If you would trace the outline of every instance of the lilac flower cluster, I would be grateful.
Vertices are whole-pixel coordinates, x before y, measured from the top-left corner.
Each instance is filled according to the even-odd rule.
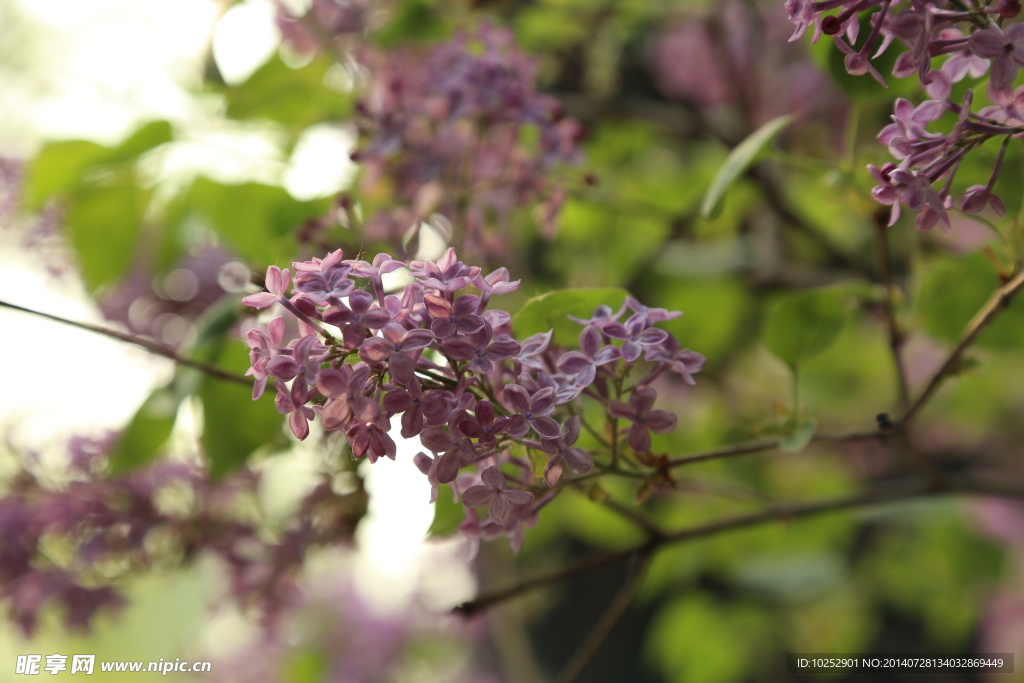
[[[823,34],[834,36],[835,44],[844,53],[847,72],[856,75],[870,74],[885,86],[885,79],[872,62],[898,41],[907,48],[897,57],[893,71],[894,77],[903,78],[916,75],[930,98],[916,106],[903,98],[895,102],[893,122],[882,130],[878,139],[888,146],[896,161],[869,167],[878,184],[872,192],[877,201],[892,206],[890,225],[899,218],[902,206],[917,213],[916,226],[923,231],[941,223],[947,231],[950,226],[948,211],[956,206],[966,213],[980,213],[987,208],[1001,218],[1006,212],[1002,201],[993,191],[1009,139],[1024,132],[1024,120],[1017,103],[1021,90],[1011,92],[1018,67],[1024,65],[1024,23],[1008,23],[1020,14],[1020,0],[915,0],[906,3],[892,0],[787,0],[786,5],[795,28],[794,40],[811,27],[815,41]],[[970,186],[957,200],[952,195],[953,179],[965,156],[988,140],[1001,137],[1005,139],[987,184]],[[979,78],[987,74],[992,106],[972,112],[973,94],[969,89],[960,101],[952,100],[952,86],[968,77]],[[949,132],[928,131],[928,127],[949,111],[958,119]],[[860,12],[871,11],[866,36],[861,36]]]
[[[628,445],[638,456],[650,453],[652,433],[667,433],[677,425],[674,413],[652,408],[657,395],[651,381],[666,372],[678,373],[687,383],[705,365],[704,356],[685,349],[657,324],[682,314],[644,306],[630,296],[618,311],[601,305],[590,319],[572,319],[582,326],[578,350],[555,349],[551,331],[516,341],[508,312],[488,307],[493,297],[518,288],[504,267],[485,276],[479,267],[465,265],[451,248],[439,259],[403,263],[379,253],[371,262],[344,259],[341,250],[312,261],[293,263],[294,272],[271,265],[266,276],[266,292],[250,295],[242,302],[257,308],[281,306],[295,323],[296,336],[285,342],[286,321],[280,316],[248,332],[254,400],[261,397],[272,378],[278,408],[299,440],[310,435],[309,422],[319,415],[324,429],[343,433],[355,458],[395,458],[396,446],[390,434],[392,418],[399,416],[402,438],[418,437],[431,455],[420,453],[415,460],[432,485],[435,500],[439,484],[448,484],[468,508],[488,507],[489,519],[481,524],[472,515],[463,530],[472,536],[507,535],[517,544],[536,511],[549,500],[566,470],[581,476],[595,468],[595,453],[575,445],[584,426],[582,398],[596,401],[603,409],[607,438],[596,434],[612,464],[600,463],[599,473],[613,466],[619,452],[617,421],[629,421]],[[383,276],[406,267],[412,280],[394,295],[385,292]],[[627,387],[626,382],[639,367],[647,373]]]
[[[401,209],[384,209],[366,223],[367,235],[381,239],[408,237],[426,220],[442,233],[453,228],[462,232],[456,240],[475,253],[498,254],[505,252],[502,233],[516,208],[541,201],[541,223],[550,231],[566,194],[563,187],[551,179],[552,169],[559,164],[577,162],[581,158],[577,143],[583,129],[575,120],[565,117],[557,100],[536,90],[536,64],[516,47],[510,31],[486,25],[473,35],[462,35],[426,50],[410,48],[383,53],[364,50],[360,58],[369,68],[371,79],[368,91],[358,105],[358,123],[365,141],[354,157],[366,166],[362,187],[378,195],[385,186]],[[528,144],[523,141],[532,133],[535,140]]]
[[[117,609],[127,602],[115,586],[123,576],[152,565],[187,560],[205,552],[221,559],[227,570],[232,595],[241,605],[258,613],[268,627],[275,626],[296,594],[293,583],[310,547],[350,541],[366,505],[361,490],[347,496],[337,495],[326,481],[306,495],[282,534],[273,542],[261,526],[230,514],[238,499],[254,495],[259,476],[246,469],[221,482],[210,482],[201,467],[180,462],[161,461],[123,477],[102,476],[103,461],[118,436],[112,432],[101,438],[74,437],[69,444],[70,463],[65,484],[46,484],[27,466],[8,481],[8,491],[0,500],[0,597],[6,602],[11,620],[28,636],[34,631],[44,609],[59,609],[69,630],[85,630],[100,611]],[[66,548],[74,551],[53,553],[54,548]]]

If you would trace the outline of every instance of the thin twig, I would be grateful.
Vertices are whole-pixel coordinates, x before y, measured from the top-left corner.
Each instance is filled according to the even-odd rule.
[[[698,454],[674,458],[669,461],[669,467],[672,468],[701,462],[776,449],[781,446],[782,440],[772,440],[725,447]],[[872,432],[859,432],[837,435],[831,435],[823,434],[814,436],[810,442],[845,442],[883,438],[887,433],[880,431]]]
[[[789,521],[834,512],[914,499],[922,497],[961,494],[991,495],[1024,499],[1024,484],[1003,481],[960,478],[946,482],[940,487],[923,484],[916,478],[912,486],[888,491],[878,490],[854,496],[814,503],[775,506],[770,510],[733,517],[667,534],[627,549],[614,552],[602,551],[549,573],[526,580],[516,585],[481,596],[456,607],[453,611],[464,616],[474,615],[493,606],[536,589],[560,583],[579,575],[622,560],[632,554],[645,551],[653,552],[666,545],[694,540],[783,520]]]
[[[236,375],[214,366],[180,356],[175,350],[162,344],[105,327],[90,324],[71,320],[54,315],[31,309],[0,300],[0,307],[40,317],[56,322],[113,338],[121,341],[139,346],[153,353],[169,359],[178,364],[196,369],[212,377],[245,385],[251,387],[252,381],[242,376]]]
[[[1011,302],[1014,296],[1024,288],[1024,273],[1023,271],[997,290],[993,294],[968,324],[959,342],[942,365],[931,378],[920,395],[900,419],[898,425],[903,426],[910,422],[938,389],[945,379],[954,374],[959,369],[961,358],[981,334]]]
[[[651,552],[641,550],[635,560],[624,583],[577,651],[569,661],[558,678],[558,683],[572,683],[577,680],[625,612],[632,600],[639,586],[649,564]]]

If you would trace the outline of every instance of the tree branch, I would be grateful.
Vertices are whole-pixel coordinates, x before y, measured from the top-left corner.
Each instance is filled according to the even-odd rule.
[[[105,327],[74,321],[54,315],[16,305],[0,299],[0,307],[32,315],[77,328],[113,338],[121,341],[139,346],[153,353],[169,359],[178,364],[198,370],[212,377],[244,385],[251,386],[252,381],[242,376],[236,375],[214,366],[180,356],[175,350],[162,344]]]
[[[957,372],[963,355],[984,331],[1010,303],[1015,295],[1024,289],[1024,273],[1023,271],[997,290],[993,294],[968,324],[959,342],[942,365],[931,378],[920,395],[900,419],[898,425],[902,427],[909,423],[939,388],[944,380]]]
[[[629,572],[625,582],[579,648],[567,664],[558,678],[558,683],[572,683],[577,680],[593,657],[607,638],[630,604],[639,586],[649,564],[650,552],[641,550]]]
[[[886,491],[881,489],[850,497],[812,503],[781,505],[766,511],[732,517],[707,524],[677,531],[624,550],[613,552],[602,551],[547,574],[528,579],[516,585],[484,595],[455,607],[452,611],[468,617],[485,610],[492,606],[536,589],[555,584],[621,560],[635,553],[654,552],[666,545],[694,540],[783,520],[789,521],[828,513],[873,506],[930,496],[965,494],[991,495],[1024,499],[1024,483],[1013,483],[1000,479],[988,481],[975,478],[962,478],[943,482],[941,487],[923,484],[916,478],[912,485]]]

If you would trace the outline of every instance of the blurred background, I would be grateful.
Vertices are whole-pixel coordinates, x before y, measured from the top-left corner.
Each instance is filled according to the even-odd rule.
[[[531,296],[566,287],[623,287],[648,304],[686,312],[663,326],[709,362],[694,386],[665,378],[658,391],[680,415],[676,432],[655,436],[656,451],[676,457],[758,439],[872,431],[901,410],[888,316],[897,321],[908,389],[914,396],[941,363],[976,310],[1021,262],[1022,151],[1011,146],[999,181],[1008,219],[954,217],[951,233],[917,233],[906,218],[887,230],[888,208],[873,202],[867,165],[890,160],[875,134],[888,122],[895,96],[924,100],[915,83],[894,81],[889,90],[848,75],[832,42],[791,41],[784,2],[750,0],[378,0],[0,1],[0,300],[73,320],[111,327],[241,375],[248,366],[242,294],[257,291],[267,266],[324,255],[328,250],[434,259],[451,243],[467,263],[508,268],[524,285],[501,305],[513,312]],[[612,565],[465,620],[446,611],[477,593],[555,568],[595,550],[628,548],[644,539],[635,528],[572,487],[547,507],[516,556],[501,539],[474,551],[456,532],[463,514],[446,493],[429,505],[430,485],[411,462],[420,445],[401,443],[397,462],[353,463],[335,439],[292,440],[269,399],[253,404],[248,388],[211,380],[140,348],[16,311],[0,309],[4,359],[0,590],[9,618],[0,628],[0,666],[12,671],[17,654],[92,653],[106,660],[211,660],[211,676],[168,675],[177,681],[553,681],[623,582],[628,563]],[[784,653],[1017,652],[1024,646],[1024,508],[1001,500],[943,498],[758,528],[660,550],[632,606],[579,679],[587,681],[903,681],[906,674],[797,675],[786,673]],[[907,452],[923,453],[951,473],[977,466],[1017,475],[1024,411],[1024,303],[1016,302],[982,335],[964,366],[918,417],[911,442],[823,442],[678,468],[674,485],[640,493],[630,480],[605,482],[606,493],[672,530],[789,501],[826,499],[913,471]],[[836,302],[835,340],[795,373],[762,342],[772,310],[811,290]],[[714,218],[702,216],[701,202],[732,149],[767,124],[782,132],[728,188]],[[985,148],[963,165],[957,184],[983,184],[997,151]],[[927,680],[976,681],[978,675],[946,671]],[[201,455],[211,464],[209,479],[186,467]],[[71,521],[97,519],[87,531]]]

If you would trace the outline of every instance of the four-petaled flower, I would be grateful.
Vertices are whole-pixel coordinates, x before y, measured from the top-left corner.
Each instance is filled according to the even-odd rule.
[[[309,422],[315,417],[316,411],[312,408],[306,405],[315,394],[316,390],[308,387],[305,375],[301,373],[295,377],[290,388],[280,381],[275,382],[277,393],[275,397],[275,404],[279,413],[288,416],[288,423],[294,435],[300,440],[304,440],[309,434]]]
[[[634,390],[630,397],[628,405],[620,401],[612,401],[609,407],[610,414],[616,418],[628,419],[634,423],[630,428],[628,442],[636,453],[645,453],[649,452],[651,444],[650,430],[659,433],[667,433],[673,430],[677,423],[677,415],[668,411],[657,409],[652,409],[657,393],[649,387],[641,387]]]
[[[481,302],[480,298],[474,295],[467,295],[459,297],[452,303],[443,298],[430,294],[425,294],[424,300],[427,310],[433,319],[430,325],[430,329],[438,339],[443,340],[459,332],[464,334],[477,331],[487,323],[477,314]]]
[[[509,422],[509,418],[505,416],[495,417],[495,411],[493,405],[488,400],[480,400],[475,407],[475,417],[467,416],[458,422],[459,430],[468,437],[476,439],[478,444],[486,448],[492,448],[496,442],[496,436],[504,431]]]
[[[343,337],[346,347],[353,350],[359,348],[367,336],[367,328],[374,329],[383,328],[391,320],[391,313],[373,303],[373,295],[363,290],[357,290],[350,295],[347,306],[340,302],[326,311],[323,316],[324,323],[340,326],[344,325]]]
[[[572,445],[579,439],[581,420],[579,415],[571,417],[565,424],[562,432],[556,439],[542,439],[541,444],[543,450],[550,454],[550,459],[545,468],[544,475],[545,482],[550,486],[554,486],[558,481],[567,466],[574,474],[586,474],[594,465],[593,459],[584,449]]]
[[[264,308],[282,300],[287,300],[286,292],[291,282],[291,277],[289,269],[281,269],[276,266],[269,266],[266,274],[265,283],[268,291],[249,295],[242,299],[242,304],[255,308]]]
[[[353,291],[355,284],[348,276],[351,270],[349,266],[340,264],[343,254],[340,248],[323,259],[314,259],[309,262],[297,262],[292,264],[296,271],[295,284],[295,289],[319,304],[337,304],[340,298],[346,297]]]
[[[382,402],[385,409],[392,415],[401,413],[402,435],[405,439],[419,435],[425,425],[441,425],[448,419],[454,399],[452,393],[441,390],[434,390],[423,392],[419,382],[414,379],[405,388],[397,387],[386,393]]]
[[[388,368],[392,378],[405,386],[412,382],[415,369],[415,360],[407,353],[425,347],[435,338],[431,330],[419,329],[407,330],[399,324],[390,323],[381,329],[383,337],[372,337],[365,340],[360,347],[359,356],[369,363],[388,361]]]
[[[610,345],[601,347],[601,335],[595,327],[586,326],[579,336],[580,351],[570,351],[564,354],[558,361],[558,369],[575,377],[576,384],[586,386],[594,381],[597,367],[617,360],[622,354],[618,348]]]
[[[485,374],[492,373],[494,366],[493,361],[499,361],[514,357],[520,352],[520,344],[512,340],[499,340],[491,341],[492,332],[490,325],[486,325],[477,330],[464,335],[459,333],[442,341],[442,348],[453,360],[469,361],[467,367],[469,371]]]
[[[640,356],[644,348],[649,348],[663,342],[669,336],[666,331],[648,326],[647,312],[637,312],[627,320],[625,324],[614,322],[604,326],[603,333],[614,339],[624,340],[621,350],[622,356],[627,362],[633,362]]]
[[[388,433],[390,426],[389,420],[372,401],[367,400],[358,404],[353,412],[352,422],[346,431],[346,435],[351,445],[353,455],[356,459],[367,455],[371,463],[375,462],[378,457],[387,456],[394,461],[396,454],[396,445]]]
[[[517,439],[526,435],[531,427],[543,438],[556,438],[559,433],[559,423],[549,416],[554,410],[556,396],[554,388],[549,387],[541,389],[532,395],[522,386],[515,384],[510,384],[505,386],[503,394],[505,403],[518,413],[511,416],[506,432]]]
[[[1024,23],[1016,23],[1008,27],[1005,31],[993,22],[988,28],[973,33],[968,39],[969,48],[979,57],[993,60],[990,69],[990,78],[993,87],[998,90],[1008,89],[1012,84],[1019,66],[1024,66]]]
[[[483,471],[481,475],[482,485],[472,486],[462,494],[462,503],[471,508],[476,508],[488,505],[488,515],[496,524],[503,525],[507,523],[513,505],[524,505],[530,503],[534,498],[532,493],[520,490],[506,489],[506,476],[496,467],[489,467]]]

